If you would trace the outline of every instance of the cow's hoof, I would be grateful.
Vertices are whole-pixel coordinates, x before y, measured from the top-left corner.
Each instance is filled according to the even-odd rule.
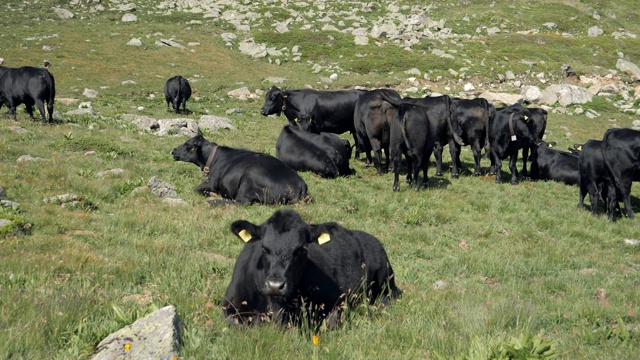
[[[399,190],[399,186],[393,186],[393,192],[398,192]]]
[[[459,174],[452,174],[452,178],[454,178],[458,179],[459,178]]]
[[[518,185],[518,181],[511,181],[511,185]]]
[[[441,172],[436,172],[436,176],[441,176],[444,174]]]
[[[481,173],[479,172],[474,172],[474,176],[481,176]]]

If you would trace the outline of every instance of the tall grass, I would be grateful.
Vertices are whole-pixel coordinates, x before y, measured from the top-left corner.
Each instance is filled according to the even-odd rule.
[[[26,235],[0,234],[0,358],[53,359],[88,358],[106,335],[158,307],[173,303],[187,326],[181,357],[228,359],[313,357],[334,359],[443,358],[483,358],[479,355],[502,351],[523,339],[525,347],[540,341],[550,341],[560,358],[635,358],[639,352],[639,248],[625,245],[623,239],[640,237],[637,220],[610,221],[577,208],[578,188],[553,182],[522,181],[519,186],[495,185],[493,177],[471,177],[473,159],[468,148],[461,153],[464,169],[460,179],[434,176],[431,164],[429,189],[417,193],[403,183],[399,193],[392,193],[392,174],[380,175],[354,160],[355,176],[329,180],[304,172],[314,202],[291,206],[310,222],[338,221],[346,227],[370,232],[384,243],[404,296],[390,306],[355,312],[348,323],[338,330],[322,333],[317,350],[304,332],[270,327],[236,330],[226,324],[219,307],[242,243],[227,230],[235,219],[263,222],[280,206],[211,207],[191,190],[200,182],[200,171],[191,164],[174,162],[168,153],[187,139],[178,137],[160,137],[140,131],[121,119],[124,113],[139,113],[159,118],[171,118],[160,95],[165,79],[177,74],[198,80],[192,83],[197,98],[187,103],[194,119],[206,113],[230,117],[238,130],[206,135],[218,143],[275,154],[275,142],[285,119],[260,116],[261,99],[242,101],[225,96],[227,91],[244,85],[253,90],[271,86],[262,82],[268,76],[286,76],[288,87],[323,86],[305,61],[280,66],[242,56],[236,49],[227,49],[216,35],[229,30],[214,22],[186,25],[198,14],[144,15],[149,4],[137,3],[140,22],[119,24],[120,13],[110,11],[62,21],[51,15],[50,4],[35,2],[20,12],[3,11],[0,17],[7,31],[0,35],[0,49],[8,65],[39,65],[44,57],[52,62],[59,97],[83,100],[84,88],[98,89],[99,97],[92,100],[99,117],[63,115],[77,105],[56,104],[59,122],[52,127],[30,122],[21,107],[15,124],[4,111],[0,115],[0,184],[8,199],[20,203],[19,209],[3,209],[2,215],[26,224]],[[353,71],[327,87],[375,86],[376,82],[400,84],[404,79],[403,69],[416,66],[446,75],[449,67],[468,66],[491,79],[521,59],[543,59],[551,71],[562,63],[579,64],[573,68],[588,70],[597,62],[590,49],[601,47],[607,68],[614,68],[616,50],[640,62],[636,39],[613,40],[608,34],[594,39],[557,39],[547,34],[529,36],[505,33],[489,39],[465,42],[467,62],[440,63],[429,57],[384,45],[373,55],[350,62],[354,48],[340,36],[326,58],[309,50],[313,61],[336,62]],[[438,4],[432,11],[472,30],[508,13],[512,29],[540,23],[546,9],[558,28],[571,31],[595,9],[603,13],[601,28],[621,27],[640,34],[631,16],[637,10],[626,0],[601,9],[595,2],[494,3],[476,0],[457,7]],[[621,113],[599,97],[585,106],[603,114],[598,118],[550,113],[547,136],[562,148],[600,136],[612,125],[629,126],[637,117]],[[173,184],[188,207],[170,207],[148,191],[132,192],[154,176]],[[280,38],[260,28],[256,35],[278,47],[308,40],[296,32]],[[154,46],[155,35],[200,43],[192,51]],[[81,195],[83,202],[73,209],[43,202],[43,198],[67,193]],[[484,57],[499,62],[512,59],[493,70],[478,65]],[[101,178],[96,173],[115,168],[126,169],[122,174]],[[632,188],[634,211],[640,210],[640,189]],[[140,37],[145,45],[140,48],[123,45],[132,37]],[[20,163],[15,160],[25,153],[45,161]],[[452,80],[433,85],[439,91],[458,81]],[[479,15],[467,24],[460,21],[466,13]],[[372,15],[384,13],[384,4],[375,4]],[[230,108],[241,108],[241,114],[225,115]],[[55,51],[42,50],[43,45],[59,46]],[[58,38],[24,40],[56,34]],[[15,125],[30,131],[24,134],[15,131]],[[12,0],[10,8],[25,6]],[[137,84],[122,85],[128,79]]]

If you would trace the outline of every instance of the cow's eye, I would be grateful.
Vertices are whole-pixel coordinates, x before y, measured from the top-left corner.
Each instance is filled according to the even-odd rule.
[[[197,147],[193,146],[195,147],[193,147],[189,150],[192,152],[196,152],[197,151]]]

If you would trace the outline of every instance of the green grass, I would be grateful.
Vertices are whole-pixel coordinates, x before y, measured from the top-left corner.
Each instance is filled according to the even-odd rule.
[[[321,334],[317,350],[306,332],[265,327],[242,330],[228,328],[219,306],[242,245],[228,228],[238,218],[260,223],[282,206],[236,206],[213,208],[191,190],[200,182],[200,171],[191,164],[174,162],[168,153],[187,139],[144,134],[121,118],[127,112],[169,119],[161,93],[165,80],[177,74],[192,78],[195,98],[186,104],[194,120],[206,113],[229,117],[238,130],[206,135],[212,141],[275,155],[275,142],[285,118],[260,116],[261,99],[242,101],[227,97],[227,91],[243,86],[265,90],[271,85],[262,82],[268,76],[286,76],[289,89],[310,85],[323,88],[307,61],[337,66],[350,72],[328,86],[329,90],[381,84],[399,85],[407,76],[401,72],[413,67],[446,77],[432,89],[445,93],[445,84],[456,90],[457,79],[449,79],[448,68],[468,67],[466,74],[491,79],[510,69],[518,75],[530,69],[519,60],[544,60],[531,71],[557,72],[563,62],[582,73],[612,70],[619,50],[630,60],[640,64],[638,39],[614,40],[612,36],[564,38],[546,30],[533,36],[514,33],[556,21],[559,31],[587,33],[595,9],[603,16],[597,24],[605,30],[621,28],[640,35],[634,2],[623,1],[603,7],[591,1],[502,2],[471,1],[459,6],[435,4],[430,16],[447,18],[447,27],[473,34],[478,26],[498,26],[508,17],[508,33],[462,41],[463,48],[449,42],[423,40],[412,54],[389,44],[354,47],[349,36],[336,33],[293,31],[283,35],[273,34],[267,21],[251,35],[275,47],[302,46],[303,60],[278,66],[265,59],[254,60],[224,46],[218,35],[231,29],[224,23],[187,24],[201,15],[174,11],[171,15],[149,14],[153,6],[137,2],[138,23],[120,24],[121,13],[109,10],[69,20],[54,19],[50,6],[68,6],[63,2],[25,4],[11,0],[11,8],[24,7],[24,12],[2,11],[0,21],[8,30],[0,35],[0,53],[7,65],[53,63],[58,97],[89,101],[81,95],[85,88],[97,89],[99,96],[91,100],[99,117],[61,115],[53,127],[31,122],[21,106],[17,124],[10,121],[4,107],[0,114],[0,184],[9,200],[20,203],[19,209],[2,209],[0,215],[20,225],[22,234],[0,227],[0,359],[88,358],[103,337],[155,309],[173,303],[187,326],[181,357],[188,359],[304,358],[351,359],[425,358],[486,359],[491,354],[513,355],[539,341],[550,342],[559,358],[633,359],[640,350],[639,248],[625,245],[623,239],[640,237],[637,219],[612,222],[577,209],[578,189],[558,183],[522,181],[519,186],[495,185],[493,177],[471,177],[472,155],[467,147],[462,154],[464,169],[461,178],[435,177],[432,163],[429,189],[417,193],[402,182],[400,193],[392,193],[392,174],[380,176],[360,162],[351,162],[358,175],[329,181],[304,172],[314,202],[290,206],[310,222],[338,221],[346,227],[370,232],[383,242],[404,295],[389,308],[356,309],[345,327]],[[598,118],[550,113],[546,137],[563,148],[600,136],[614,123],[627,128],[637,117],[621,113],[604,98],[598,97],[581,107],[602,113]],[[133,193],[134,188],[145,185],[153,175],[174,185],[189,207],[170,207],[149,192]],[[44,198],[67,193],[81,195],[82,205],[71,209],[43,203]],[[158,38],[174,38],[183,43],[196,40],[201,45],[184,50],[154,46]],[[430,54],[432,48],[459,50],[453,59],[440,59]],[[370,21],[385,13],[386,3],[373,4]],[[126,169],[123,174],[99,178],[96,173],[115,168]],[[280,8],[264,6],[280,22],[288,17]],[[15,159],[26,154],[46,160],[19,164]],[[144,47],[125,46],[132,37],[141,37]],[[640,189],[632,188],[634,209],[638,212]],[[78,106],[55,103],[61,114]],[[30,131],[26,135],[13,131],[15,124]],[[241,108],[241,114],[224,115],[230,108]],[[400,6],[419,2],[401,0]],[[59,46],[51,52],[42,45]],[[349,10],[349,3],[335,5]],[[600,288],[607,298],[597,297]],[[131,79],[136,85],[121,85]]]

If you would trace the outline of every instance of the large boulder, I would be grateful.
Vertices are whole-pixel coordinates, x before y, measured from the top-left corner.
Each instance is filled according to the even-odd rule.
[[[592,101],[593,95],[585,88],[569,84],[555,84],[548,87],[542,92],[542,96],[540,102],[547,105],[553,105],[557,103],[562,106],[565,107],[576,104],[584,104]]]
[[[139,319],[132,324],[127,326],[108,336],[98,344],[93,360],[134,359],[171,359],[178,358],[181,345],[181,335],[184,325],[176,311],[175,307],[170,305],[158,310],[143,318]]]
[[[630,76],[633,80],[640,80],[640,68],[632,62],[621,59],[618,59],[616,66],[619,70],[625,73]]]

